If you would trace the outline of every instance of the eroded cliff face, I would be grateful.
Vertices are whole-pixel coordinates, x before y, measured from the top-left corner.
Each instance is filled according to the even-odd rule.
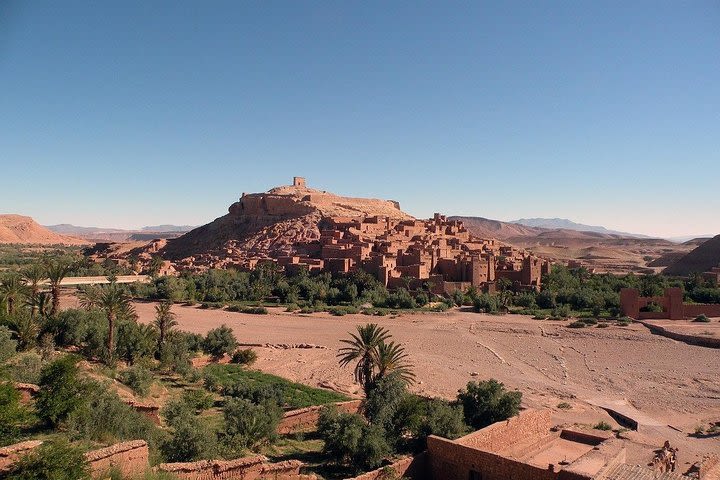
[[[169,240],[161,249],[154,248],[154,253],[178,263],[185,269],[195,266],[220,265],[230,266],[251,258],[269,258],[285,255],[311,252],[315,247],[327,218],[348,217],[382,216],[397,219],[412,219],[413,217],[401,211],[397,202],[386,200],[344,197],[302,186],[285,186],[272,189],[264,193],[243,194],[239,201],[230,205],[227,214],[178,238]]]

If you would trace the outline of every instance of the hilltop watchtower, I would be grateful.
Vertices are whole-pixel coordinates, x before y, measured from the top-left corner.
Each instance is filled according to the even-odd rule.
[[[306,186],[306,182],[304,177],[300,177],[297,176],[293,177],[293,186],[296,187],[300,187],[305,188]]]

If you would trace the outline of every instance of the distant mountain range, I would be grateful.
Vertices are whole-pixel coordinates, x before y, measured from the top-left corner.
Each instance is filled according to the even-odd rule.
[[[567,219],[557,218],[525,218],[508,222],[536,228],[573,230],[577,231],[601,233],[603,234],[618,235],[625,237],[636,238],[653,238],[649,236],[613,230],[608,229],[602,226],[596,226],[577,223]]]
[[[108,241],[112,242],[133,241],[145,241],[160,238],[175,238],[191,230],[196,227],[185,225],[180,226],[165,224],[166,225],[146,226],[138,230],[96,227],[86,227],[69,224],[59,224],[44,227],[49,230],[58,234],[76,237],[92,241]]]

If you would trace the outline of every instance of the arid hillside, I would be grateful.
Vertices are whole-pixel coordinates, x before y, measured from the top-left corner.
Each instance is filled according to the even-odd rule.
[[[529,227],[518,224],[487,219],[479,217],[451,217],[462,221],[473,235],[493,237],[516,247],[526,249],[539,256],[558,262],[579,261],[583,265],[599,272],[622,273],[657,273],[694,248],[693,244],[680,244],[661,239],[626,237],[617,234],[563,229],[549,229],[537,227]]]
[[[228,213],[203,226],[194,229],[178,238],[155,241],[130,250],[112,245],[106,245],[92,253],[112,257],[123,257],[130,253],[138,255],[141,261],[145,260],[151,255],[158,255],[167,260],[182,261],[187,265],[207,263],[209,259],[227,259],[229,265],[251,258],[264,258],[303,252],[303,245],[318,240],[326,219],[342,217],[353,218],[369,216],[380,216],[396,219],[413,219],[400,209],[398,202],[387,200],[344,197],[327,192],[308,188],[304,184],[276,187],[264,193],[245,194],[228,208]]]
[[[720,265],[720,235],[708,240],[701,244],[671,265],[666,268],[664,272],[669,275],[686,275],[708,271],[712,268]]]
[[[89,243],[83,240],[65,235],[61,235],[51,231],[35,222],[31,217],[14,214],[2,214],[0,217],[0,243],[11,244],[60,245],[83,245]]]

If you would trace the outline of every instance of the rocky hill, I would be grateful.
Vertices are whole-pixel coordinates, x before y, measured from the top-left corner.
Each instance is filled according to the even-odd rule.
[[[371,216],[382,216],[394,219],[413,219],[401,210],[397,201],[345,197],[309,188],[302,184],[298,185],[276,187],[264,193],[243,194],[241,198],[230,206],[227,214],[189,232],[177,238],[152,242],[131,251],[142,258],[151,255],[158,255],[175,262],[185,259],[185,263],[203,264],[212,259],[227,259],[229,263],[239,262],[248,258],[271,257],[290,254],[302,249],[303,245],[320,239],[320,231],[328,219],[341,217],[352,218]],[[126,249],[117,250],[126,254]]]
[[[471,233],[481,238],[494,238],[500,240],[506,240],[513,237],[533,237],[548,230],[542,228],[530,227],[518,224],[489,219],[481,217],[465,216],[453,216],[448,218],[452,220],[460,220]]]
[[[670,275],[680,275],[684,276],[693,273],[701,273],[709,270],[713,267],[720,265],[720,234],[704,242],[671,265],[664,270],[664,273]]]
[[[83,240],[53,232],[35,222],[31,217],[14,214],[2,214],[0,217],[0,243],[48,245],[83,245],[89,243]]]

